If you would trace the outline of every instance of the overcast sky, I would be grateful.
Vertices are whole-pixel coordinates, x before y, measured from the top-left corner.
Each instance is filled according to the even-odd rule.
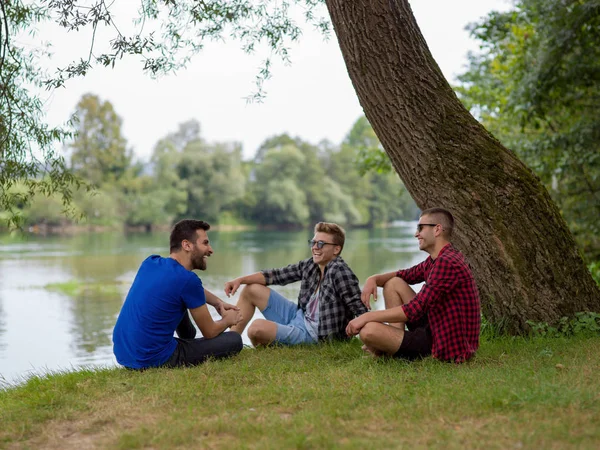
[[[350,81],[334,33],[327,42],[316,32],[306,29],[300,42],[291,48],[292,65],[275,64],[272,78],[266,85],[267,99],[262,103],[247,103],[245,99],[254,90],[254,80],[262,58],[244,54],[234,42],[208,45],[194,60],[185,71],[155,80],[143,74],[137,61],[133,59],[120,62],[115,69],[95,69],[84,78],[69,81],[65,87],[44,96],[49,121],[53,124],[63,123],[69,118],[82,95],[89,92],[111,102],[123,121],[123,133],[139,159],[148,160],[156,141],[178,128],[178,124],[193,118],[201,123],[202,136],[209,141],[240,141],[243,145],[245,158],[250,158],[265,138],[285,132],[316,144],[324,138],[338,144],[363,112]],[[493,10],[507,10],[511,6],[509,0],[411,0],[411,7],[432,53],[445,75],[450,81],[465,68],[467,52],[478,47],[463,28]],[[71,34],[63,42],[55,35],[51,40],[57,50],[51,64],[63,65],[78,52],[84,57],[88,37]]]

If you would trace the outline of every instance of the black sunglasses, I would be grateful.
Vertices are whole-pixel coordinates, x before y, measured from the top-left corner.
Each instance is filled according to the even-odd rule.
[[[319,240],[319,241],[312,240],[308,240],[309,248],[311,248],[316,245],[317,249],[321,249],[326,245],[336,245],[338,244],[332,243],[330,243]]]
[[[421,223],[417,225],[417,232],[421,232],[424,226],[430,226],[434,227],[438,225],[439,224],[422,223]]]

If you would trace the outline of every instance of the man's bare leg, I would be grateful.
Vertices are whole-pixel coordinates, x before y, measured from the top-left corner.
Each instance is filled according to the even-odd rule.
[[[360,338],[364,345],[365,351],[369,352],[376,356],[387,355],[394,355],[400,348],[404,335],[404,330],[393,326],[377,322],[368,322],[361,330],[359,334]]]
[[[268,345],[274,341],[276,337],[277,328],[277,324],[274,322],[262,319],[256,319],[250,326],[248,330],[248,336],[252,343],[255,347],[261,345]]]
[[[416,295],[412,288],[402,279],[398,277],[394,277],[384,284],[383,292],[386,310],[388,309],[409,303]],[[405,322],[398,322],[396,323],[390,323],[391,326],[404,330]]]
[[[236,306],[239,308],[242,315],[242,321],[230,328],[233,331],[242,334],[247,325],[254,315],[255,307],[262,311],[268,306],[268,302],[271,291],[268,287],[258,284],[251,284],[245,286],[242,290]]]

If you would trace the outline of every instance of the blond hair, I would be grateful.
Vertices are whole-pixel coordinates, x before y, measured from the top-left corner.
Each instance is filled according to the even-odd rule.
[[[314,233],[321,232],[329,234],[333,237],[333,242],[338,245],[343,249],[345,241],[345,230],[340,226],[334,223],[320,222],[315,225],[314,229]]]

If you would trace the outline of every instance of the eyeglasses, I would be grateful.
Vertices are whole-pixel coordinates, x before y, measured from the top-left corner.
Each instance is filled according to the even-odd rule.
[[[425,226],[430,226],[434,227],[438,225],[439,224],[422,223],[421,223],[417,225],[417,232],[419,232],[420,233]]]
[[[321,249],[326,245],[338,245],[334,243],[330,243],[319,240],[319,241],[312,240],[308,240],[309,248],[311,248],[315,246],[316,244],[317,249]]]

